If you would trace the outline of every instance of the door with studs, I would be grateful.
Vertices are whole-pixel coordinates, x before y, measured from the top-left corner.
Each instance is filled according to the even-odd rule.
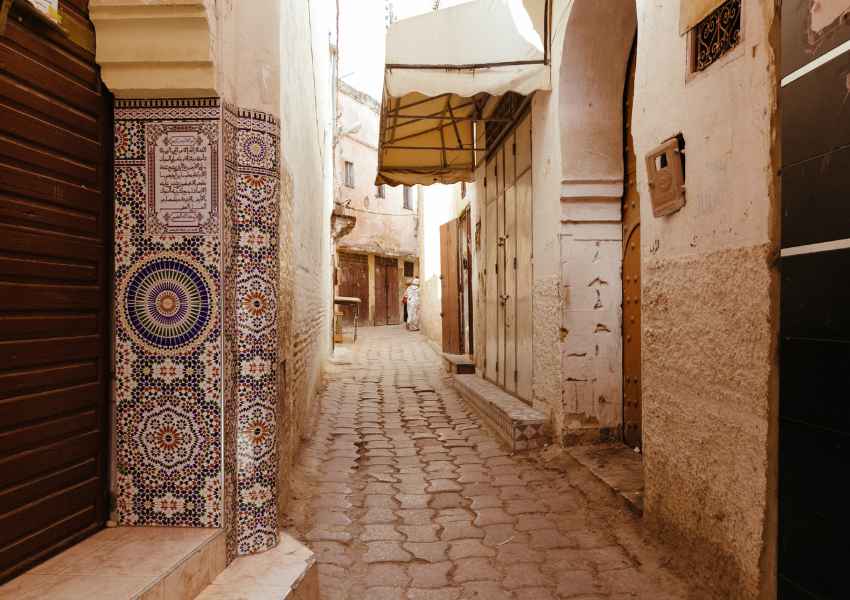
[[[629,67],[624,105],[625,119],[624,193],[622,211],[623,245],[622,284],[623,293],[622,306],[623,321],[622,325],[623,341],[623,435],[625,443],[633,447],[641,447],[642,430],[641,377],[641,260],[640,237],[640,204],[636,183],[636,157],[633,145],[631,127],[631,108],[633,103],[634,89],[635,59],[633,50]]]

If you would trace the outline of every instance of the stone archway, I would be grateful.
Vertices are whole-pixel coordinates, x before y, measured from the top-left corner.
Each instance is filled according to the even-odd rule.
[[[622,285],[620,275],[622,256],[621,204],[624,191],[623,95],[630,52],[637,29],[635,4],[616,2],[575,2],[568,19],[559,74],[559,116],[561,147],[561,221],[560,242],[563,309],[561,350],[563,405],[561,439],[568,444],[617,437],[622,423],[622,358],[621,313]]]

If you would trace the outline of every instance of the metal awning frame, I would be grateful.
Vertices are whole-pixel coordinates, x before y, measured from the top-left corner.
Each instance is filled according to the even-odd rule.
[[[409,152],[439,152],[440,166],[424,167],[420,165],[393,165],[390,172],[413,174],[418,172],[423,175],[430,169],[436,173],[434,180],[446,183],[462,181],[471,182],[480,162],[500,140],[491,140],[484,145],[484,124],[491,122],[512,123],[522,114],[530,101],[531,95],[527,96],[521,111],[505,119],[490,116],[497,103],[489,104],[493,96],[483,91],[470,97],[447,93],[426,97],[404,103],[402,98],[390,97],[385,85],[379,131],[378,174],[375,183],[396,186],[404,182],[385,178],[384,155],[386,150]],[[497,67],[528,65],[550,65],[552,0],[544,0],[544,57],[540,60],[523,60],[486,63],[443,65],[403,64],[388,63],[384,69],[388,72],[397,69],[418,69],[452,71],[472,71]],[[440,139],[438,144],[429,143],[415,144],[414,139],[436,133]],[[462,135],[459,124],[472,125],[471,139]],[[421,114],[416,114],[415,108],[434,102],[436,107]],[[434,126],[409,132],[427,122],[435,122]]]

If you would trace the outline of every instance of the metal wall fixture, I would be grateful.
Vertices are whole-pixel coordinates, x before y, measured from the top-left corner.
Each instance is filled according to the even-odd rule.
[[[669,215],[681,209],[685,204],[685,181],[684,138],[680,135],[667,140],[646,155],[646,164],[653,214],[656,218]]]

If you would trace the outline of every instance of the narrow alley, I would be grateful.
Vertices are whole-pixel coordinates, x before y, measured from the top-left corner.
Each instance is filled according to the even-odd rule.
[[[850,284],[850,0],[0,0],[0,600],[845,600],[850,513],[835,488],[850,462]]]
[[[697,597],[659,565],[662,556],[640,539],[640,526],[605,489],[599,489],[588,475],[567,476],[543,465],[531,454],[511,456],[461,400],[446,376],[439,359],[423,337],[398,327],[364,329],[354,348],[351,364],[332,368],[321,401],[321,412],[312,438],[302,447],[290,509],[296,527],[318,557],[322,600],[360,599],[381,600],[544,600],[560,598],[672,599]]]

